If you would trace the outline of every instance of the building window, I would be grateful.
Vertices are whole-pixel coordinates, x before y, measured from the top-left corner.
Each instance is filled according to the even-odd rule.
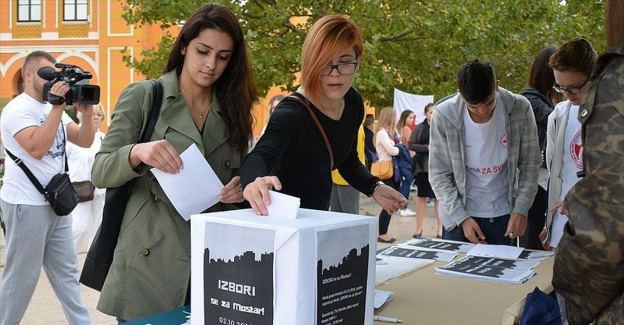
[[[63,21],[87,21],[88,4],[88,0],[64,0]]]
[[[18,17],[17,22],[41,22],[41,0],[18,0]]]

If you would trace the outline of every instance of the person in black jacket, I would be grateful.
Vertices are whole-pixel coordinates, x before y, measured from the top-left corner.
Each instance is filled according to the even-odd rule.
[[[356,89],[352,87],[364,49],[363,40],[359,27],[344,15],[328,15],[318,20],[309,31],[303,45],[300,89],[280,102],[270,119],[265,132],[254,149],[246,156],[241,168],[241,180],[244,196],[249,202],[254,212],[259,215],[267,215],[271,201],[269,192],[272,188],[301,199],[301,208],[329,210],[332,183],[331,170],[337,169],[347,182],[357,190],[373,198],[389,215],[407,206],[407,198],[369,173],[357,156],[356,142],[358,131],[364,117],[364,106],[362,97]]]
[[[528,86],[520,93],[528,99],[532,107],[537,125],[542,164],[539,171],[539,183],[538,190],[533,203],[528,213],[528,221],[526,234],[520,238],[520,245],[526,248],[544,250],[539,235],[543,228],[545,223],[545,217],[548,206],[548,195],[547,191],[548,181],[548,172],[544,163],[546,142],[546,133],[548,121],[548,117],[561,97],[553,88],[555,81],[553,70],[548,64],[550,56],[557,51],[558,46],[548,46],[540,51],[534,60],[528,80]]]

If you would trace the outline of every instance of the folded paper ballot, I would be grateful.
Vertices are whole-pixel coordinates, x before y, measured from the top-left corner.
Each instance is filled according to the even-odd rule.
[[[193,215],[191,219],[192,281],[191,295],[193,303],[191,325],[242,324],[265,325],[284,324],[310,325],[323,324],[357,324],[372,325],[374,305],[375,254],[377,226],[376,219],[355,215],[323,211],[300,209],[296,219],[255,215],[251,209]]]
[[[278,192],[270,190],[269,192],[270,194],[271,204],[267,206],[268,214],[269,217],[283,217],[293,219],[297,218],[297,214],[300,206],[300,198],[288,195]]]

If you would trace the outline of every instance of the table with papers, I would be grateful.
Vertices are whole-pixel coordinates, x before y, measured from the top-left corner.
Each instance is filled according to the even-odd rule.
[[[465,253],[474,247],[464,247],[460,250],[461,254],[452,263],[436,260],[431,260],[426,264],[408,273],[377,283],[377,289],[393,292],[393,299],[375,310],[375,314],[400,319],[407,324],[444,324],[487,325],[512,324],[521,311],[527,294],[533,291],[536,286],[547,293],[553,290],[551,283],[553,263],[554,259],[551,254],[544,255],[540,252],[524,251],[518,257],[536,265],[530,269],[535,273],[519,284],[512,284],[436,274],[440,269],[465,257],[476,257]],[[421,242],[424,245],[447,245],[442,241],[429,240]],[[422,248],[421,244],[413,248]],[[385,324],[379,321],[374,324]]]
[[[437,240],[413,241],[419,245],[396,245],[391,247],[403,248],[390,250],[386,255],[379,255],[385,251],[378,252],[377,273],[375,296],[375,315],[399,319],[405,324],[417,325],[419,324],[508,325],[514,324],[521,312],[527,295],[537,286],[543,291],[550,293],[553,289],[551,282],[554,257],[543,252],[523,250],[519,258],[540,262],[531,269],[536,273],[521,284],[512,284],[436,274],[436,270],[459,260],[464,257],[473,256],[465,254],[475,246]],[[189,324],[189,306],[129,323],[139,325],[178,325]],[[425,247],[433,247],[451,252],[460,252],[452,263],[447,261],[448,254],[431,255],[417,251]],[[394,267],[394,271],[399,273],[392,276],[386,274],[387,278],[379,282],[379,270],[393,266],[395,259],[401,259],[405,261],[402,265]],[[411,253],[404,249],[412,247],[417,253]],[[431,259],[411,258],[415,255],[427,257]],[[375,321],[375,324],[383,325],[388,323]],[[494,247],[485,247],[486,251]],[[399,254],[406,257],[392,256]]]

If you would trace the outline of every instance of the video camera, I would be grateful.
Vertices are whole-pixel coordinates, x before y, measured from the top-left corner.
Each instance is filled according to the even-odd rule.
[[[100,100],[100,87],[96,85],[80,84],[75,84],[79,81],[92,78],[91,72],[86,72],[74,65],[60,63],[56,63],[54,67],[62,69],[58,71],[50,67],[42,67],[36,73],[42,78],[49,81],[44,84],[43,93],[43,99],[48,101],[48,93],[53,84],[61,80],[65,82],[70,86],[70,90],[66,94],[64,100],[67,105],[71,105],[74,101],[79,103],[93,105],[98,104]]]

